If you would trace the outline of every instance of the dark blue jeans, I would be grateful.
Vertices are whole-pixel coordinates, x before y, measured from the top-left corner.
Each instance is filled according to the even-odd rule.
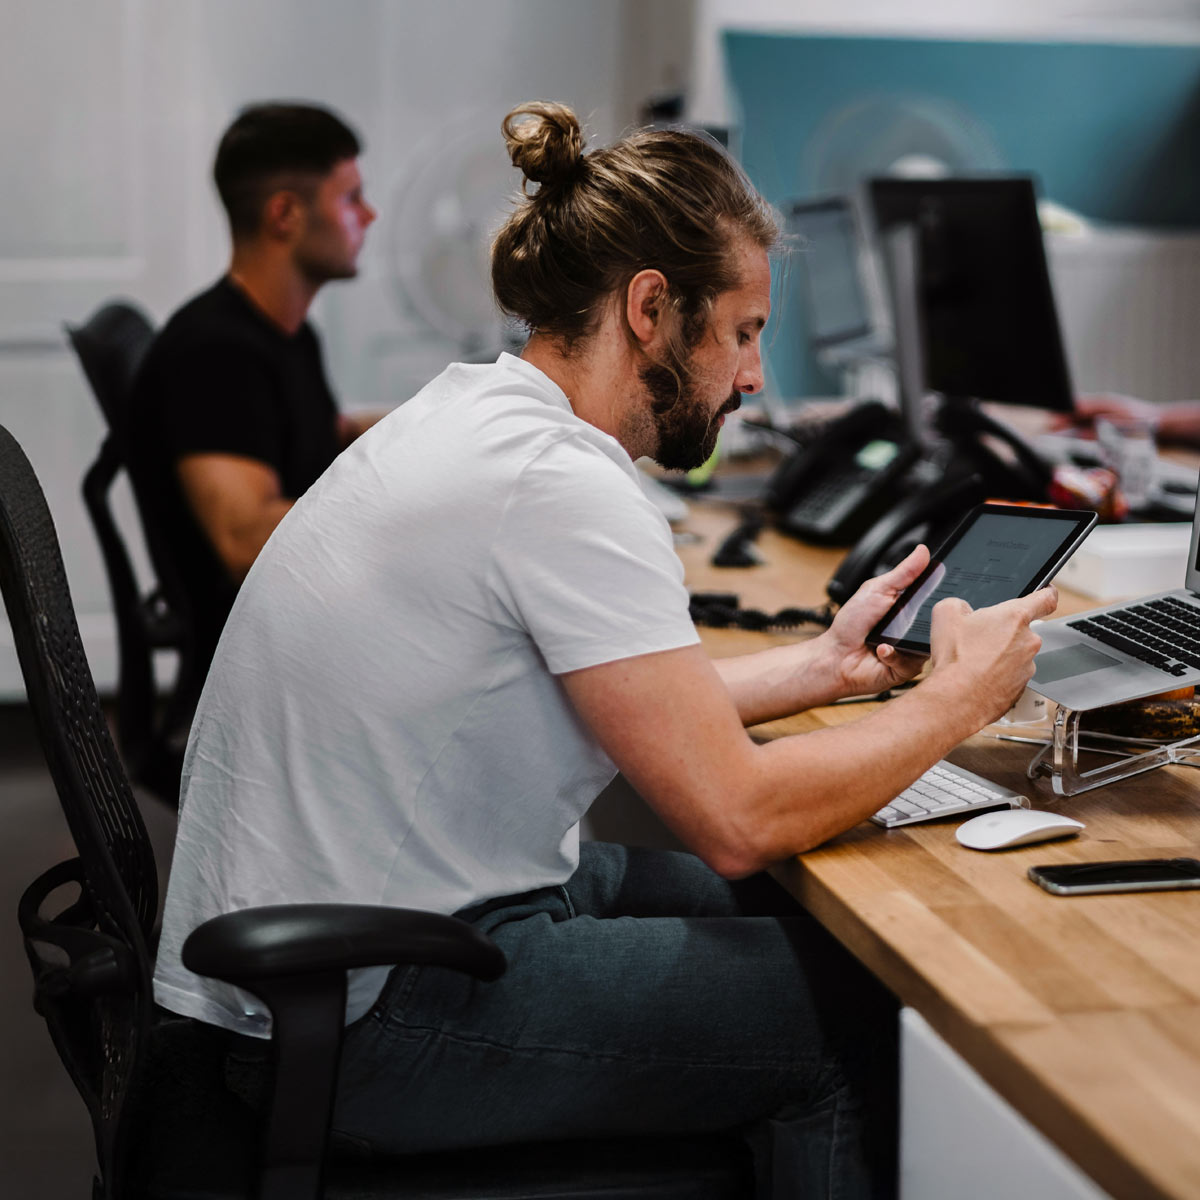
[[[462,915],[493,937],[509,958],[505,976],[485,984],[441,968],[396,968],[374,1008],[347,1030],[334,1124],[341,1133],[381,1149],[400,1152],[579,1137],[743,1129],[755,1147],[763,1195],[815,1198],[888,1197],[894,1193],[896,1108],[896,1006],[892,997],[768,876],[726,882],[691,855],[585,842],[578,871],[566,884],[483,905]]]

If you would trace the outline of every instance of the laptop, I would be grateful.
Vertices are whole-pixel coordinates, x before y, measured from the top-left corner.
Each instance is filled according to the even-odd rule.
[[[1036,673],[1029,687],[1040,695],[1072,710],[1083,711],[1200,684],[1200,499],[1193,520],[1183,588],[1118,603],[1078,615],[1054,619],[1036,626],[1043,643],[1035,661]]]

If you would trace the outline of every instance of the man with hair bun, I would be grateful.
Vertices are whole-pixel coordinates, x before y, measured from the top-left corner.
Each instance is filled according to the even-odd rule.
[[[895,1193],[895,1002],[762,870],[863,821],[964,738],[1003,713],[1027,684],[1039,640],[1028,625],[1054,608],[1053,589],[978,613],[951,599],[936,608],[929,678],[852,724],[756,745],[743,727],[909,679],[920,664],[863,638],[928,559],[924,548],[856,594],[817,639],[713,663],[699,644],[668,526],[637,484],[636,457],[686,469],[708,458],[725,415],[762,384],[759,339],[770,309],[770,253],[779,235],[772,211],[719,147],[686,131],[644,131],[586,154],[576,116],[560,104],[529,103],[508,114],[502,129],[526,190],[493,244],[492,277],[498,304],[530,328],[525,349],[491,364],[452,366],[343,454],[284,520],[241,593],[200,704],[184,771],[184,803],[158,961],[156,996],[167,1008],[253,1038],[266,1036],[270,1017],[255,1000],[182,968],[179,944],[200,921],[234,908],[299,900],[379,903],[456,913],[490,935],[509,958],[505,976],[484,986],[438,968],[352,971],[335,1128],[392,1153],[583,1136],[745,1129],[756,1151],[760,1195],[886,1197]],[[619,768],[694,854],[579,843],[579,819]]]

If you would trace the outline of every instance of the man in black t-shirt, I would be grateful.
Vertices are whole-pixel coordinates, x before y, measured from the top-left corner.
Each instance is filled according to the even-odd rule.
[[[174,313],[153,343],[138,374],[131,403],[129,464],[141,507],[166,546],[193,613],[201,665],[206,666],[242,578],[286,511],[372,418],[339,414],[324,372],[318,339],[305,317],[318,290],[328,280],[353,277],[366,229],[376,216],[363,197],[356,136],[334,113],[309,105],[262,104],[245,109],[224,134],[217,151],[213,175],[231,227],[232,255],[228,274]]]

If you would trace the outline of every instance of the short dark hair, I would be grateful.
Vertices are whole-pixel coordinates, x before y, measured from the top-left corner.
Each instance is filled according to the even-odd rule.
[[[357,157],[362,149],[359,137],[342,119],[326,108],[310,104],[273,102],[250,105],[242,110],[220,139],[212,174],[234,236],[253,234],[258,229],[265,199],[279,187],[309,185],[329,173],[338,162]]]

